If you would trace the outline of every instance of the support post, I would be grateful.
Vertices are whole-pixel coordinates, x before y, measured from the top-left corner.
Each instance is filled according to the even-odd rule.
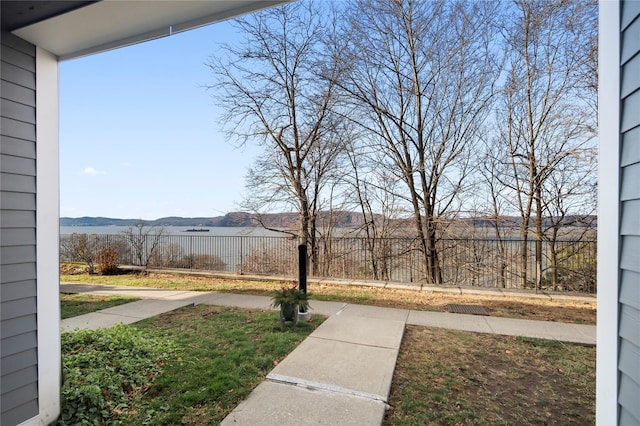
[[[299,273],[298,275],[299,289],[305,293],[306,293],[307,289],[307,248],[306,244],[299,244],[298,247]]]

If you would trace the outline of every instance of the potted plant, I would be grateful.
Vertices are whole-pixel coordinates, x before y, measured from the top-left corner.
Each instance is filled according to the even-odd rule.
[[[291,287],[287,287],[283,286],[281,289],[272,291],[272,306],[275,308],[280,308],[280,312],[281,330],[284,330],[284,325],[285,321],[292,321],[295,328],[299,319],[299,312],[308,313],[309,309],[309,295],[305,292],[302,291],[295,286]]]

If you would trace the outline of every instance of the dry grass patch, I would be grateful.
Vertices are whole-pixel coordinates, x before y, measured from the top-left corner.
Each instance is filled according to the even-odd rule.
[[[409,326],[406,331],[396,367],[389,403],[391,407],[385,419],[386,425],[417,424],[522,424],[550,424],[577,425],[592,424],[595,420],[595,348],[546,340],[482,334]]]

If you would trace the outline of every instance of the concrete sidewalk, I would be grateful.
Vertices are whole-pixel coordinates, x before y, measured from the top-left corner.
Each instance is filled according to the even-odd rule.
[[[596,326],[512,319],[495,317],[386,308],[312,300],[313,313],[330,317],[270,372],[266,379],[223,421],[223,425],[239,424],[244,425],[332,424],[361,425],[380,424],[383,420],[397,358],[406,325],[437,327],[477,332],[532,337],[595,345],[596,341]],[[123,295],[142,298],[142,300],[62,321],[61,329],[108,327],[119,322],[130,323],[191,304],[205,304],[260,309],[270,309],[270,297],[219,293],[210,293],[80,284],[61,284],[61,293],[89,293],[99,295]]]

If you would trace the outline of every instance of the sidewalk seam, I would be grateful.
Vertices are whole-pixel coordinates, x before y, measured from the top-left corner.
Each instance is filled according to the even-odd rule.
[[[373,400],[387,404],[387,398],[380,395],[357,391],[342,387],[301,379],[294,377],[269,373],[265,379],[273,382],[286,384],[305,388],[330,392],[343,395],[347,395],[369,400]]]

